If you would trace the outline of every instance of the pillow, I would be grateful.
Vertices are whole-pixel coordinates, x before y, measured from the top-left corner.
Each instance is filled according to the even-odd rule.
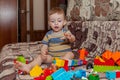
[[[66,12],[67,20],[69,21],[73,21],[88,20],[101,20],[105,21],[106,19],[106,21],[111,20],[120,20],[120,15],[119,17],[120,13],[120,0],[68,0],[68,4]]]
[[[92,14],[91,12],[92,8],[91,10],[92,7],[90,5],[90,0],[68,0],[67,13],[66,11],[67,20],[72,21],[70,20],[74,21],[85,20],[89,20],[90,19]]]

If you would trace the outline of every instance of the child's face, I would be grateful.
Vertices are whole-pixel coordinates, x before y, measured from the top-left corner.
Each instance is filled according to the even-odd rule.
[[[58,32],[62,30],[63,27],[66,23],[66,21],[63,14],[55,13],[49,16],[49,22],[48,22],[50,27],[52,28],[54,32]]]

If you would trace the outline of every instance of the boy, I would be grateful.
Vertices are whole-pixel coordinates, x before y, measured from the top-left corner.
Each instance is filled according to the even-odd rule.
[[[65,15],[63,9],[62,9],[58,7],[51,9],[48,15],[48,23],[51,28],[51,30],[47,32],[45,36],[42,41],[41,53],[35,60],[28,64],[25,64],[18,62],[15,64],[15,67],[21,70],[25,71],[29,73],[29,72],[36,64],[41,65],[43,63],[52,63],[53,57],[59,57],[63,59],[72,59],[74,58],[74,54],[72,52],[70,45],[70,43],[75,41],[75,37],[76,36],[72,35],[72,33],[64,28],[64,26],[66,23]]]

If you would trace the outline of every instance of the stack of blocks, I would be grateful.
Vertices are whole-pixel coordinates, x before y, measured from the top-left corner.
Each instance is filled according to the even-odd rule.
[[[96,57],[94,60],[94,70],[98,72],[104,72],[112,70],[120,70],[120,65],[119,67],[120,63],[120,52],[116,51],[117,52],[112,52],[108,50],[107,50],[100,56],[102,57]],[[118,66],[115,66],[116,63]]]

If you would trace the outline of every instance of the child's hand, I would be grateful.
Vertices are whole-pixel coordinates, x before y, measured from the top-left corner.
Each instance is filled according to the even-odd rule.
[[[70,42],[74,42],[75,41],[75,37],[70,31],[66,31],[68,32],[64,33],[64,35]]]
[[[45,45],[43,45],[41,49],[41,54],[45,56],[48,54],[48,47]]]

